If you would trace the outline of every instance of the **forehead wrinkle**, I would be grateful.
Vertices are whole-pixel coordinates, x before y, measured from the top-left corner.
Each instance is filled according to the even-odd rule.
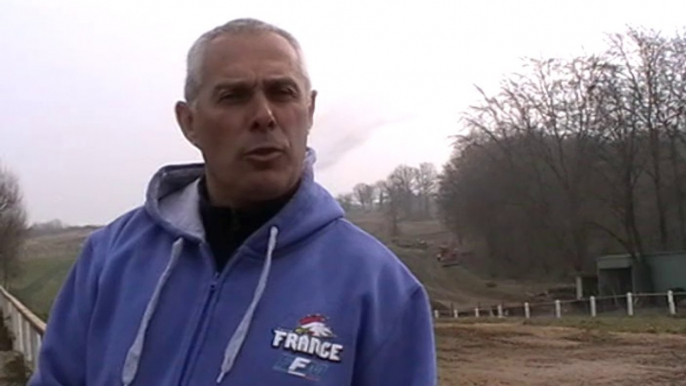
[[[208,45],[206,54],[201,65],[203,82],[212,81],[217,78],[232,79],[239,81],[250,79],[253,83],[255,78],[279,78],[291,80],[304,89],[308,88],[308,77],[303,73],[298,52],[283,38],[277,35],[271,35],[283,41],[284,44],[279,46],[275,50],[273,45],[269,47],[259,45],[251,46],[245,55],[240,56],[232,49],[222,49],[221,44],[231,44],[229,40],[234,40],[237,45],[246,45],[246,42],[235,41],[241,35],[230,35],[226,36],[218,36]],[[256,69],[253,63],[247,64],[251,60],[246,57],[256,58],[259,64]],[[259,37],[259,35],[246,35],[251,36]]]

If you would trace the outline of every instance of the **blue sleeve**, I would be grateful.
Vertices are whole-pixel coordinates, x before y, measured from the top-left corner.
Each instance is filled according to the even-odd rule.
[[[54,302],[38,357],[38,365],[27,386],[82,386],[86,385],[85,373],[87,357],[86,342],[88,327],[97,288],[93,270],[94,250],[90,237],[85,244],[81,254],[72,268]]]
[[[353,384],[357,386],[437,386],[437,372],[434,330],[429,299],[423,287],[414,291],[396,319],[390,333],[380,344],[377,348],[364,356],[356,371]]]

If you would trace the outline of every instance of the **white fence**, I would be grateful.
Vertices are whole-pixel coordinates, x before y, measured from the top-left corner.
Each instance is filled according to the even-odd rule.
[[[592,296],[588,299],[572,300],[557,300],[550,302],[511,304],[499,304],[491,306],[482,306],[471,308],[455,308],[447,310],[434,310],[434,318],[439,319],[457,319],[463,317],[495,317],[499,318],[512,317],[547,317],[562,318],[566,316],[585,316],[596,317],[600,315],[616,316],[623,315],[629,316],[642,315],[649,315],[653,316],[664,315],[679,315],[686,316],[686,292],[676,292],[670,291],[666,293],[644,294],[636,294],[628,293],[624,295],[599,297]],[[14,349],[24,355],[25,359],[31,368],[35,368],[46,324],[0,285],[0,306],[5,324],[12,337]]]
[[[439,310],[434,310],[434,319],[455,319],[463,317],[495,317],[499,318],[512,317],[522,317],[528,319],[534,317],[547,317],[562,318],[566,316],[586,316],[595,317],[599,315],[606,316],[633,316],[686,315],[686,292],[676,292],[670,291],[666,293],[635,294],[629,293],[622,295],[598,297],[592,296],[586,299],[572,300],[556,300],[549,302],[510,304],[500,304],[489,306],[479,306],[471,308],[458,308]]]
[[[4,288],[0,285],[0,306],[6,327],[10,333],[13,341],[13,346],[15,350],[23,354],[28,365],[33,369],[37,364],[37,357],[42,341],[42,337],[46,328],[46,324],[13,296]]]

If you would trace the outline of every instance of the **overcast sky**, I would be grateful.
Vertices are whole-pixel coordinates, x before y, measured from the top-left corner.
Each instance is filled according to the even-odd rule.
[[[58,218],[70,224],[101,224],[142,203],[148,178],[162,165],[200,160],[199,154],[185,142],[174,120],[173,105],[181,97],[187,49],[202,32],[237,17],[256,17],[290,30],[303,44],[314,86],[320,92],[311,144],[319,153],[318,180],[334,194],[348,191],[356,182],[373,182],[383,178],[400,162],[413,165],[426,161],[442,166],[450,152],[449,136],[460,132],[457,117],[475,99],[474,84],[493,89],[503,74],[518,70],[523,56],[567,56],[601,49],[605,32],[622,32],[627,24],[655,28],[669,33],[686,24],[686,1],[507,1],[391,1],[309,1],[257,0],[188,1],[0,0],[0,162],[19,176],[31,222]]]

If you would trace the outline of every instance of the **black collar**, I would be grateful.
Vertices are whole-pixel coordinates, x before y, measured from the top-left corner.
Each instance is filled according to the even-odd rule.
[[[292,198],[297,188],[288,194],[276,199],[267,201],[245,210],[237,210],[227,207],[213,205],[210,200],[205,178],[202,177],[198,186],[199,192],[199,209],[205,233],[205,237],[214,255],[218,270],[222,270],[226,263],[241,244],[251,235],[277,214]]]

